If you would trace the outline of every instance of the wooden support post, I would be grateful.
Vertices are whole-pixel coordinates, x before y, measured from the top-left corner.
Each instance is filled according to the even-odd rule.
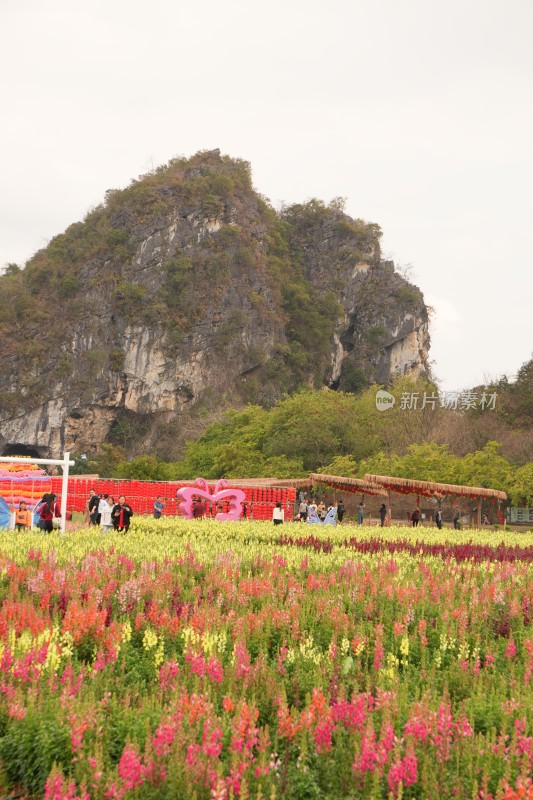
[[[478,499],[477,518],[477,525],[478,529],[481,529],[482,511],[482,499],[481,495]]]

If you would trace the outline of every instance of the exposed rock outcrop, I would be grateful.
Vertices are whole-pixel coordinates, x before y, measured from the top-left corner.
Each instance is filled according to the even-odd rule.
[[[149,448],[168,458],[177,456],[184,440],[195,435],[224,408],[246,402],[271,403],[283,393],[304,386],[328,386],[354,392],[373,379],[385,384],[396,373],[420,374],[428,371],[428,317],[422,293],[396,273],[393,264],[380,259],[380,227],[347,217],[338,201],[327,206],[317,201],[289,207],[278,215],[252,188],[248,165],[213,151],[175,162],[135,182],[126,190],[108,193],[105,204],[71,227],[31,259],[23,270],[12,267],[0,279],[0,289],[7,304],[0,314],[0,448],[16,441],[40,448],[43,454],[92,448],[107,440],[123,444],[132,452]]]

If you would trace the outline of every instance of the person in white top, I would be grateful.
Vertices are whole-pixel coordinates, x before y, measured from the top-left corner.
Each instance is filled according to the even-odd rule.
[[[274,525],[278,525],[284,523],[284,511],[281,502],[277,502],[275,507],[273,511],[272,517]]]
[[[112,506],[108,503],[108,494],[104,494],[99,503],[98,509],[98,513],[100,516],[100,521],[102,533],[106,533],[113,528],[111,517]]]

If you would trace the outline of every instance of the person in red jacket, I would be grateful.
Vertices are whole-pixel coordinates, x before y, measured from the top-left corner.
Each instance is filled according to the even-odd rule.
[[[46,492],[37,508],[39,515],[38,528],[42,530],[45,533],[49,533],[53,531],[53,524],[55,505],[55,496]]]

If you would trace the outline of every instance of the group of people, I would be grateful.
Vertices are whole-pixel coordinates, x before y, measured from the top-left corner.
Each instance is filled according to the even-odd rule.
[[[46,493],[36,506],[33,512],[29,509],[24,501],[20,502],[18,509],[15,510],[15,530],[21,532],[29,530],[33,527],[34,515],[37,515],[37,527],[45,533],[53,532],[54,527],[59,527],[59,520],[61,512],[59,502],[57,496],[52,493]]]
[[[300,491],[299,500],[298,513],[295,519],[301,522],[307,522],[310,511],[313,510],[322,521],[326,519],[327,514],[334,508],[336,508],[337,514],[337,521],[341,524],[346,510],[341,498],[336,505],[330,504],[327,506],[323,499],[318,502],[312,498],[308,501],[306,495]],[[273,515],[273,519],[276,525],[276,509],[274,509]],[[276,507],[281,509],[281,503],[278,503]]]
[[[86,520],[87,524],[95,526],[100,526],[103,533],[107,533],[111,530],[127,533],[129,529],[131,518],[134,514],[132,508],[126,501],[125,496],[120,496],[116,504],[114,498],[106,493],[102,495],[97,495],[94,489],[91,489],[86,504]]]
[[[50,533],[56,528],[60,527],[61,510],[59,500],[56,494],[52,493],[45,493],[32,511],[27,505],[25,501],[20,501],[18,508],[11,506],[10,510],[15,516],[15,531],[22,532],[31,530],[34,524],[34,518],[37,517],[36,527],[45,533]]]

